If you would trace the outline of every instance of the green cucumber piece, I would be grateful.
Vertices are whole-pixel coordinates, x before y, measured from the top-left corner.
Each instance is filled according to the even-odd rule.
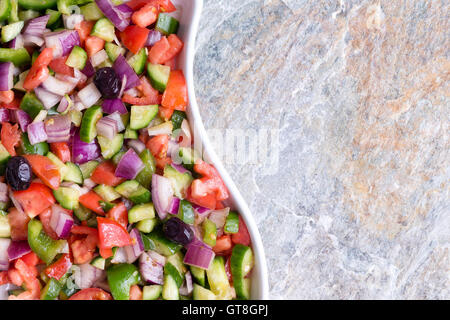
[[[131,129],[136,130],[142,129],[147,127],[157,114],[159,109],[158,105],[150,105],[146,106],[131,106],[130,127]]]
[[[77,110],[70,109],[69,113],[71,120],[71,122],[77,127],[81,126],[83,114],[81,111]]]
[[[91,2],[81,7],[80,8],[81,13],[87,21],[96,21],[104,17],[104,13],[100,10],[95,2]]]
[[[136,224],[136,228],[141,232],[145,233],[149,233],[153,231],[156,226],[158,222],[159,221],[155,218],[151,219],[145,219],[140,221]]]
[[[123,196],[123,197],[127,198],[133,202],[133,203],[138,204],[147,203],[151,201],[151,195],[150,191],[142,186],[135,180],[130,180],[118,185],[114,190]]]
[[[154,157],[148,149],[144,149],[139,156],[142,161],[144,164],[144,169],[142,169],[140,173],[137,175],[136,180],[137,181],[143,186],[148,189],[151,187],[152,175],[155,173],[156,169],[156,165]]]
[[[230,211],[226,219],[225,225],[224,228],[224,232],[230,234],[238,233],[239,229],[239,214],[235,212],[231,211]]]
[[[162,290],[162,298],[165,300],[179,300],[179,287],[178,287],[175,279],[169,274],[165,274],[164,277],[164,282]]]
[[[181,253],[183,252],[178,251],[178,252],[173,255],[172,255],[167,258],[167,262],[173,263],[171,264],[176,267],[176,268],[180,273],[180,274],[184,275],[188,270],[184,264],[183,262],[184,258],[184,255]]]
[[[184,165],[190,167],[194,165],[197,160],[201,160],[201,157],[196,150],[195,150],[191,148],[183,147],[179,149],[179,155]]]
[[[8,216],[0,215],[0,238],[9,238],[11,235],[11,230],[8,218],[6,217]]]
[[[173,114],[171,119],[174,131],[181,128],[181,127],[183,120],[187,118],[186,113],[182,111],[176,110],[175,110]]]
[[[4,174],[7,163],[11,156],[1,142],[0,143],[0,174],[2,175]],[[3,208],[2,209],[3,211]]]
[[[96,124],[101,119],[103,115],[101,106],[95,105],[86,110],[83,117],[80,130],[80,138],[83,142],[90,143],[94,140],[97,135]]]
[[[52,27],[60,20],[61,14],[60,12],[55,10],[49,9],[48,8],[45,12],[46,15],[50,15],[49,19],[47,23],[47,27]]]
[[[208,280],[209,285],[212,292],[216,295],[219,300],[231,300],[232,298],[231,292],[231,288],[225,269],[225,265],[223,257],[217,255],[212,262],[209,268],[206,272]]]
[[[0,62],[12,62],[15,66],[20,67],[30,63],[31,59],[31,57],[26,49],[22,48],[18,49],[4,48],[0,48]]]
[[[174,190],[175,195],[180,198],[185,198],[187,191],[193,180],[193,178],[190,172],[181,173],[179,172],[170,165],[166,165],[164,169],[164,177],[168,178],[169,179]]]
[[[22,11],[19,11],[19,15],[18,13],[19,18],[21,21],[25,21],[36,18],[40,16],[40,13],[36,11],[32,10],[26,10]]]
[[[73,13],[70,8],[71,6],[76,4],[76,0],[57,0],[57,10],[63,14],[69,15]],[[23,1],[27,1],[29,0],[25,0]],[[39,0],[34,0],[37,1]]]
[[[217,233],[217,229],[216,224],[207,218],[203,221],[202,225],[204,237],[203,235],[203,242],[207,244],[212,247],[216,246]]]
[[[61,178],[61,182],[63,180],[68,171],[68,169],[66,165],[55,155],[51,152],[48,152],[47,154],[47,158],[48,158],[57,166],[60,173]]]
[[[217,298],[215,294],[209,290],[199,285],[194,283],[193,288],[193,299],[196,300],[217,300]]]
[[[54,7],[56,5],[57,1],[58,0],[18,0],[19,5],[23,8],[28,9],[38,10],[42,10]]]
[[[122,157],[126,152],[124,151],[119,151],[121,152],[116,153],[112,159],[113,163],[117,166],[120,161]]]
[[[70,67],[72,67],[81,70],[85,67],[88,57],[86,51],[82,48],[78,46],[74,46],[69,56],[66,61],[66,65]]]
[[[166,238],[163,233],[160,227],[159,227],[152,231],[149,235],[148,233],[147,238],[150,242],[150,246],[154,251],[167,257],[172,255],[181,250],[182,246]]]
[[[98,136],[97,139],[101,149],[102,155],[105,159],[110,159],[120,151],[123,145],[124,135],[122,134],[118,134],[111,140],[110,140],[102,136]]]
[[[7,19],[9,16],[11,9],[11,1],[9,0],[3,0],[1,1],[0,2],[0,22],[1,22]]]
[[[81,221],[85,221],[89,219],[92,215],[92,213],[91,211],[80,204],[79,205],[78,207],[74,209],[74,213],[77,218]]]
[[[10,0],[11,3],[11,7],[10,12],[8,18],[8,22],[11,23],[17,22],[19,21],[18,12],[18,0]]]
[[[69,210],[73,210],[78,207],[79,203],[80,192],[78,190],[68,187],[59,187],[57,190],[53,190],[53,195],[54,193],[55,198],[62,207]]]
[[[142,48],[137,54],[132,56],[131,58],[127,60],[128,63],[138,75],[142,74],[144,72],[147,59],[147,55],[146,50],[145,48]]]
[[[79,166],[82,174],[83,179],[89,179],[92,173],[99,164],[99,162],[94,160],[87,162]]]
[[[164,274],[170,275],[172,277],[176,284],[178,288],[180,288],[184,280],[184,277],[172,263],[168,262],[167,262],[164,267]]]
[[[238,244],[233,247],[230,264],[234,287],[236,291],[237,299],[247,300],[250,298],[250,294],[249,279],[245,278],[251,270],[253,266],[254,262],[252,250],[250,247]]]
[[[179,26],[179,21],[176,19],[165,13],[160,13],[157,20],[155,29],[167,36],[168,35],[177,33]]]
[[[113,24],[106,18],[100,18],[95,24],[91,32],[91,35],[102,39],[107,42],[111,42],[114,40],[115,34],[115,28]]]
[[[41,293],[41,295],[40,299],[43,300],[54,300],[58,297],[63,286],[59,281],[53,278],[50,278],[46,285]]]
[[[105,270],[106,260],[100,256],[96,256],[90,263],[91,265],[101,270]]]
[[[161,92],[164,92],[166,88],[169,79],[170,73],[171,70],[169,66],[166,66],[157,64],[153,64],[149,63],[147,67],[147,71],[149,76],[152,87]]]
[[[22,136],[21,142],[21,146],[23,153],[28,154],[33,154],[46,155],[49,151],[49,147],[48,143],[44,142],[42,142],[32,145],[29,140],[28,135],[27,133],[23,133]]]
[[[205,270],[194,266],[189,266],[190,268],[191,273],[194,278],[195,281],[202,286],[205,286],[206,280],[205,278],[206,272]]]
[[[128,219],[129,223],[136,223],[146,219],[151,219],[155,218],[155,211],[154,207],[152,203],[147,203],[145,204],[140,204],[133,207],[128,211]]]
[[[33,119],[39,114],[41,110],[45,110],[45,108],[38,98],[37,98],[35,94],[31,92],[29,92],[25,94],[25,95],[22,99],[20,106],[20,107],[23,111],[27,112],[29,116]]]
[[[107,42],[109,43],[105,43],[105,50],[110,60],[113,62],[116,60],[119,55],[124,55],[126,51],[125,49],[114,44]]]
[[[143,291],[143,300],[156,300],[161,296],[162,290],[163,287],[160,285],[151,285],[149,286],[144,286]]]
[[[186,200],[181,200],[178,214],[180,219],[187,224],[192,225],[194,224],[195,219],[195,215],[194,210],[191,203]]]
[[[97,185],[93,190],[103,199],[108,202],[111,202],[120,198],[121,196],[120,194],[115,191],[113,187],[105,185]]]
[[[81,171],[79,167],[75,164],[71,162],[67,162],[66,164],[67,170],[68,168],[67,172],[64,177],[64,180],[69,182],[73,182],[77,184],[83,184],[83,176]]]
[[[134,140],[138,139],[139,135],[138,137],[138,132],[136,130],[132,130],[128,125],[124,134],[124,138],[127,139],[134,139]]]

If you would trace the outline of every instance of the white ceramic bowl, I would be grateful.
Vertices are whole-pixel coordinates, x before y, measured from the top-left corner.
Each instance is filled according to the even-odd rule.
[[[203,7],[203,0],[172,0],[179,11],[174,15],[180,20],[179,37],[183,40],[185,46],[178,60],[178,65],[184,72],[188,86],[189,100],[189,105],[187,111],[188,119],[194,134],[196,146],[200,145],[202,147],[204,159],[213,164],[221,175],[231,194],[230,205],[241,214],[247,226],[251,236],[255,259],[255,265],[252,275],[251,299],[256,300],[261,300],[268,299],[268,279],[267,268],[264,251],[261,239],[257,226],[245,201],[214,151],[212,146],[207,136],[199,111],[195,96],[193,72],[193,65],[195,53],[195,41],[202,9]]]

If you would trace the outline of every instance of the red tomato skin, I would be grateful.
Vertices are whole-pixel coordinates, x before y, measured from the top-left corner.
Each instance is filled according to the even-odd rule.
[[[43,228],[47,235],[49,235],[52,239],[56,240],[58,239],[58,235],[56,233],[50,225],[51,218],[52,214],[52,211],[50,207],[39,214],[39,218],[43,226]]]
[[[67,142],[59,142],[55,143],[50,143],[50,148],[52,152],[53,153],[64,163],[72,161],[71,160],[71,152]]]
[[[7,271],[3,271],[1,272],[0,273],[0,285],[6,284],[9,283],[8,273]]]
[[[123,43],[125,47],[135,54],[137,54],[144,46],[147,40],[150,29],[144,28],[134,25],[130,25],[120,34]]]
[[[163,107],[177,110],[181,111],[185,111],[188,103],[188,95],[186,81],[182,70],[175,70],[170,72],[169,80],[165,91],[163,95],[161,103]]]
[[[21,191],[17,191],[13,192],[14,197],[20,204],[24,211],[30,218],[34,218],[55,203],[56,201],[50,189],[43,184],[35,182],[32,182],[27,190]],[[37,198],[40,201],[36,201]]]
[[[112,296],[110,294],[103,290],[99,288],[87,288],[89,289],[84,289],[76,293],[69,298],[69,300],[112,300]]]
[[[126,180],[115,176],[115,171],[116,167],[113,163],[109,161],[105,161],[97,166],[93,172],[91,176],[91,180],[96,183],[98,184],[102,184],[114,187],[120,184]]]
[[[108,249],[109,248],[126,246],[132,244],[131,239],[126,229],[116,221],[107,218],[97,217],[99,237],[99,247]]]
[[[239,218],[239,231],[231,236],[232,240],[234,244],[241,244],[246,246],[250,246],[251,242],[251,239],[248,230],[244,221],[240,215]]]
[[[147,141],[146,146],[150,151],[155,158],[164,159],[167,155],[168,147],[168,143],[170,139],[168,135],[162,135],[154,136]]]
[[[112,209],[107,213],[107,218],[108,218],[117,222],[121,225],[126,229],[128,224],[128,212],[126,207],[122,202],[118,204]]]
[[[9,152],[11,156],[15,156],[16,154],[15,147],[18,146],[21,138],[21,135],[18,124],[12,125],[10,123],[6,122],[2,122],[2,127],[0,135],[1,135],[1,141],[3,145],[7,150]]]
[[[103,215],[105,214],[99,202],[99,201],[103,201],[103,199],[93,191],[91,191],[87,193],[81,196],[80,196],[79,200],[82,205],[98,214]]]
[[[27,90],[32,90],[37,87],[49,77],[49,71],[47,67],[53,59],[53,48],[44,48],[39,55],[33,64],[23,83],[23,88]]]
[[[30,164],[34,173],[41,179],[43,183],[52,189],[55,190],[59,188],[61,182],[61,178],[59,170],[57,166],[48,158],[44,156],[36,154],[26,154],[28,155],[23,155],[28,161]]]
[[[166,53],[170,48],[170,44],[167,38],[168,37],[163,37],[151,47],[149,51],[148,57],[148,61],[152,63],[153,64],[161,64],[165,62],[164,57]]]
[[[15,208],[11,208],[7,216],[11,229],[11,237],[13,241],[27,240],[28,236],[28,223],[31,219],[26,213],[22,213]]]
[[[45,269],[45,274],[50,278],[54,278],[57,280],[59,280],[65,275],[72,265],[69,254],[63,254],[63,256],[58,260],[49,266]]]
[[[49,65],[50,68],[57,73],[67,75],[72,77],[74,76],[74,72],[73,68],[68,66],[66,63],[68,56],[57,58],[56,58],[51,61]]]

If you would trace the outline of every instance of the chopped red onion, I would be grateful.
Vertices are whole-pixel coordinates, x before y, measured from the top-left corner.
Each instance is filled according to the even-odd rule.
[[[130,233],[129,233],[132,240],[133,245],[127,246],[129,247],[129,251],[127,253],[127,262],[130,263],[134,263],[144,251],[144,246],[140,232],[136,229],[132,229]]]
[[[174,192],[171,184],[170,180],[162,176],[153,173],[152,180],[152,199],[156,210],[161,220],[164,220],[167,216],[167,209],[171,203]]]
[[[177,171],[182,174],[186,173],[190,173],[190,171],[185,168],[181,165],[176,164],[172,163],[171,166]]]
[[[14,67],[13,63],[9,62],[0,62],[0,91],[7,91],[12,89],[14,85]]]
[[[168,213],[175,215],[177,215],[179,210],[180,200],[179,198],[175,197],[173,197],[171,203],[168,208]]]
[[[88,60],[87,59],[85,67],[80,71],[89,78],[91,77],[95,74],[95,70],[90,61]]]
[[[119,114],[124,114],[128,113],[128,111],[124,104],[121,100],[117,98],[118,99],[110,99],[104,100],[102,106],[103,112],[110,114],[117,112],[121,113]]]
[[[60,96],[60,97],[71,92],[76,87],[77,83],[76,83],[65,81],[60,80],[52,76],[50,76],[42,83],[42,87],[48,91],[55,94]]]
[[[126,60],[123,55],[119,55],[116,59],[113,66],[114,69],[121,80],[126,76],[127,81],[126,82],[125,90],[136,87],[136,86],[140,85],[140,80],[136,73]]]
[[[230,208],[225,208],[220,210],[215,210],[210,213],[208,217],[208,219],[215,223],[218,230],[224,227],[226,220],[230,210]]]
[[[142,161],[133,149],[129,149],[122,157],[119,162],[115,171],[115,176],[125,178],[131,180],[135,179],[138,174],[145,166]]]
[[[210,249],[204,246],[196,244],[190,244],[187,249],[187,251],[183,261],[185,264],[197,267],[205,270],[209,269],[211,263],[215,256],[215,253]]]
[[[7,202],[9,201],[8,192],[8,187],[6,183],[4,183],[0,182],[0,202]]]
[[[22,32],[25,35],[30,35],[35,36],[42,37],[46,28],[46,26],[50,17],[50,15],[44,15],[42,16],[28,20]]]
[[[23,133],[27,131],[27,127],[32,121],[32,120],[28,114],[24,111],[20,109],[16,109],[18,110],[11,110],[10,114],[12,122],[18,123]]]
[[[149,32],[148,36],[147,41],[145,45],[145,46],[150,47],[152,46],[156,43],[161,40],[162,36],[162,34],[158,31],[153,29]]]
[[[134,149],[137,154],[141,154],[143,150],[147,149],[146,148],[145,144],[140,141],[141,140],[137,140],[131,139],[133,140],[128,140],[127,145],[130,148]]]
[[[108,59],[108,56],[105,50],[103,49],[93,55],[90,59],[91,63],[93,67],[97,67],[98,66]]]
[[[193,282],[191,273],[188,270],[185,274],[185,278],[183,283],[179,290],[179,293],[184,296],[189,296],[193,291]]]
[[[74,281],[77,286],[81,289],[85,289],[90,288],[94,285],[95,282],[104,277],[104,271],[97,268],[93,266],[89,263],[87,263],[77,266],[80,268],[75,268],[74,273]]]
[[[88,79],[88,77],[78,69],[76,68],[74,68],[74,77],[77,81],[77,84],[86,82]]]
[[[50,143],[59,142],[65,142],[69,141],[70,137],[71,120],[69,116],[65,115],[55,115],[57,116],[52,116],[48,118],[45,122],[45,129],[48,137],[47,141]]]
[[[44,45],[44,40],[42,37],[34,35],[32,35],[26,34],[28,35],[23,35],[24,45],[27,46],[35,46],[42,47],[43,43]]]
[[[130,17],[129,12],[125,7],[121,6],[115,7],[110,0],[95,0],[96,4],[103,13],[115,26],[115,27],[121,31],[124,31],[126,27],[130,24]]]
[[[10,261],[13,260],[17,259],[31,252],[31,249],[28,243],[29,242],[25,240],[23,241],[12,241],[9,247],[8,248],[8,256]]]
[[[7,44],[7,47],[13,49],[19,49],[24,47],[24,43],[23,36],[20,34],[19,34],[12,40]]]
[[[10,239],[6,239],[0,238],[0,271],[4,271],[8,270],[9,262],[9,260],[8,249],[11,243],[11,241]]]
[[[58,106],[57,111],[60,113],[64,113],[70,109],[70,105],[72,104],[72,99],[67,95],[66,95],[62,97]]]
[[[164,266],[166,263],[167,258],[164,256],[154,251],[150,250],[147,253],[155,262],[162,266]]]
[[[127,253],[125,247],[118,247],[111,261],[111,263],[115,264],[122,263],[126,263],[127,261]]]
[[[9,122],[10,120],[10,110],[8,109],[2,109],[4,108],[0,109],[0,122]]]
[[[116,121],[112,119],[107,117],[103,117],[96,123],[97,134],[106,138],[110,140],[114,139],[118,132],[118,126]]]
[[[8,192],[9,196],[14,206],[20,213],[24,215],[25,213],[21,205],[15,198],[13,193],[11,189],[9,188]]]
[[[78,92],[78,97],[82,103],[86,108],[88,108],[95,104],[101,97],[102,96],[100,92],[97,88],[94,83],[91,83],[84,88]]]
[[[81,14],[75,14],[67,15],[63,14],[63,22],[66,29],[68,29],[73,30],[77,24],[78,24],[84,20],[84,16]]]
[[[194,204],[192,204],[193,207],[196,212],[201,215],[207,215],[213,210],[211,209]]]
[[[185,119],[182,121],[181,128],[179,135],[177,137],[177,141],[180,141],[179,143],[180,147],[190,147],[192,144],[192,135],[190,127],[188,121]],[[180,140],[181,137],[181,141]]]
[[[79,135],[79,129],[77,128],[74,133],[71,144],[72,146],[72,155],[74,163],[78,164],[82,164],[92,160],[94,160],[101,156],[99,145],[95,142],[95,138],[91,143],[82,142]]]
[[[91,179],[84,179],[83,184],[84,187],[90,190],[94,188],[97,184],[98,183],[96,183]]]
[[[34,122],[28,125],[27,127],[27,131],[29,140],[32,145],[42,142],[46,141],[48,137],[46,132],[45,130],[44,123],[45,122],[42,121],[38,122]]]
[[[125,126],[123,122],[122,118],[119,112],[115,112],[106,117],[112,119],[117,122],[118,132],[123,132],[121,131],[125,130]]]
[[[75,45],[80,46],[80,40],[78,32],[75,30],[65,30],[63,31],[53,32],[45,34],[44,36],[46,47],[53,48],[53,57],[57,58],[68,55]]]
[[[59,239],[67,238],[73,225],[74,221],[72,217],[66,213],[64,209],[58,205],[52,205],[52,211],[50,223],[51,228],[53,229],[58,236]]]
[[[123,17],[127,18],[131,18],[133,11],[129,6],[124,3],[125,4],[121,4],[115,7],[118,11],[120,11],[123,16]],[[127,0],[123,2],[125,2],[130,1],[128,0]]]
[[[34,88],[34,91],[37,97],[42,103],[47,110],[51,108],[57,104],[61,100],[61,96],[48,91],[42,87],[41,86]]]
[[[139,270],[142,277],[147,283],[163,285],[163,279],[164,273],[163,266],[158,263],[153,259],[145,252],[141,254],[139,262]]]
[[[10,283],[5,283],[7,284],[0,285],[0,300],[8,300],[9,296],[10,296],[9,292],[13,290],[22,289],[21,287],[15,285]],[[0,266],[0,270],[2,270],[1,267],[1,263]]]

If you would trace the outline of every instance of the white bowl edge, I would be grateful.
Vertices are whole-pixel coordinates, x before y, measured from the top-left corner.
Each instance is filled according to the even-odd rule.
[[[242,216],[248,228],[251,237],[255,260],[255,266],[252,272],[251,300],[267,300],[269,296],[268,274],[263,244],[256,224],[248,206],[228,173],[215,152],[206,133],[199,111],[196,99],[194,86],[193,67],[195,55],[195,42],[202,10],[203,6],[203,0],[172,0],[179,11],[175,14],[180,21],[180,30],[178,34],[185,44],[185,48],[181,54],[178,62],[185,75],[188,87],[189,102],[189,106],[187,110],[188,119],[194,132],[196,149],[200,145],[204,158],[215,166],[229,190],[231,195],[231,204]]]

